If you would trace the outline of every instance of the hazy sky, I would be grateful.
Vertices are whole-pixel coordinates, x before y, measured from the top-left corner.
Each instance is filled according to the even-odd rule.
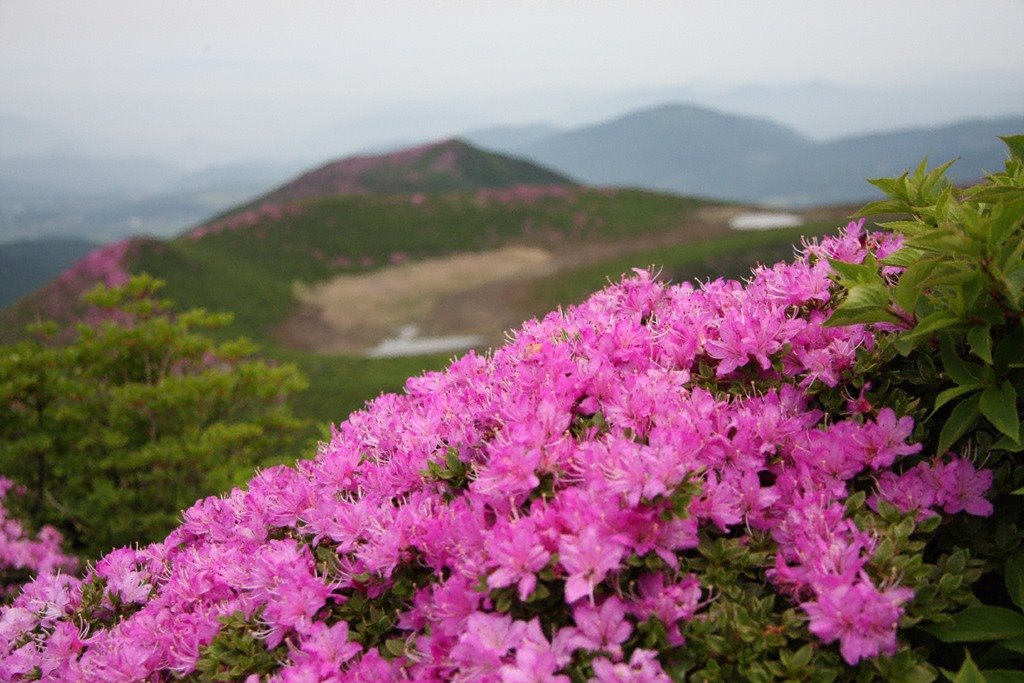
[[[847,85],[913,86],[943,76],[966,77],[983,72],[1020,70],[1024,62],[1024,2],[1017,0],[856,0],[802,0],[677,2],[543,1],[474,2],[449,0],[333,2],[234,0],[0,0],[0,113],[71,128],[83,136],[99,136],[127,149],[250,148],[255,156],[333,129],[363,130],[381,141],[406,135],[401,123],[419,112],[427,128],[545,120],[573,124],[573,102],[619,91],[705,83],[717,85],[784,84],[818,79]]]

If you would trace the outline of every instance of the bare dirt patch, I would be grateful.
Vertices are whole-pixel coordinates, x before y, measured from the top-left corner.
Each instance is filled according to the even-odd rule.
[[[542,313],[523,303],[522,291],[536,278],[636,252],[701,241],[732,233],[729,220],[753,207],[726,205],[702,207],[682,220],[677,226],[661,233],[604,241],[570,241],[543,249],[524,246],[509,246],[491,251],[461,254],[392,266],[366,274],[340,276],[326,282],[295,286],[295,296],[300,305],[275,334],[278,341],[290,347],[325,353],[362,354],[376,347],[382,340],[393,337],[405,326],[415,325],[419,336],[480,335],[490,347],[501,344],[507,330],[518,328],[526,317]],[[838,226],[849,212],[843,206],[797,212],[807,221],[833,220]]]
[[[512,286],[523,279],[547,274],[555,270],[555,259],[549,251],[533,247],[511,246],[491,251],[456,255],[388,267],[363,275],[342,275],[325,282],[309,285],[295,284],[294,294],[300,304],[297,311],[279,330],[278,339],[292,346],[327,353],[346,353],[363,352],[405,325],[416,325],[426,333],[440,333],[452,335],[480,333],[484,329],[491,332],[495,320],[480,320],[481,314],[487,319],[487,304],[473,316],[454,316],[462,320],[453,320],[447,304],[471,292],[497,287]]]

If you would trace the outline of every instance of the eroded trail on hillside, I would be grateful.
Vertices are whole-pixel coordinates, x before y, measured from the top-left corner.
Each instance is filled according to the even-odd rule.
[[[735,232],[728,226],[731,219],[752,207],[718,205],[703,207],[681,221],[675,228],[658,233],[624,239],[600,240],[550,244],[544,247],[510,246],[482,252],[464,253],[394,265],[367,273],[341,275],[322,282],[295,284],[296,309],[274,333],[277,341],[289,347],[327,354],[373,354],[382,342],[411,335],[422,341],[474,337],[486,346],[500,344],[506,331],[520,326],[524,320],[551,308],[547,300],[539,310],[530,299],[529,289],[549,275],[566,272],[634,254],[647,253],[634,264],[639,267],[651,266],[650,251],[717,239]],[[805,221],[841,220],[844,212],[833,208],[800,212]],[[482,344],[469,341],[460,348]]]
[[[415,325],[425,333],[454,335],[478,333],[482,328],[503,329],[506,325],[499,310],[495,310],[483,300],[472,316],[454,315],[444,303],[451,298],[473,291],[512,286],[518,281],[554,272],[557,263],[550,251],[534,247],[511,246],[486,252],[459,254],[388,267],[367,274],[339,276],[325,282],[308,285],[296,283],[294,292],[301,309],[278,330],[281,340],[294,346],[327,353],[362,353],[403,326]],[[490,308],[492,320],[481,320],[481,316],[487,317]]]

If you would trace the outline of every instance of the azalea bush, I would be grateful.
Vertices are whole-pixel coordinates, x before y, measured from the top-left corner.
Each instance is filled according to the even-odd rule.
[[[79,564],[76,559],[63,553],[61,548],[62,538],[57,530],[49,526],[43,527],[35,535],[31,534],[22,521],[11,515],[5,504],[12,493],[18,494],[23,493],[10,479],[0,476],[0,602],[15,595],[25,582],[40,574],[49,574],[59,571],[74,572]]]
[[[981,186],[1011,188],[1005,197],[944,187],[940,175],[921,172],[892,186],[907,203],[877,207],[916,218],[887,232],[868,232],[862,220],[804,249],[793,263],[759,267],[747,282],[661,283],[645,270],[596,294],[580,306],[527,323],[506,346],[485,357],[469,354],[441,372],[410,379],[403,395],[385,395],[337,427],[314,459],[262,471],[244,490],[198,501],[163,542],[110,552],[80,579],[55,574],[35,580],[0,617],[0,677],[6,680],[505,681],[933,680],[1013,667],[1019,642],[1010,634],[970,629],[971,614],[997,608],[1011,627],[1020,583],[1017,489],[1023,476],[1009,414],[1016,410],[1017,360],[1000,346],[1019,326],[1018,246],[1000,263],[1008,288],[982,287],[971,304],[959,308],[957,272],[974,272],[973,261],[941,239],[926,245],[929,231],[957,230],[968,211],[991,221],[1020,190],[1020,159],[1011,159],[1007,171]],[[971,316],[994,298],[1003,314],[987,317],[990,359]],[[916,204],[942,192],[951,213],[926,228],[927,213]],[[913,301],[902,284],[920,260],[935,258],[935,271],[919,279]],[[1024,243],[1019,215],[1000,231],[997,248]],[[978,388],[960,389],[954,355],[978,373]],[[929,316],[946,306],[967,316],[929,330]],[[1012,410],[982,397],[993,386]],[[968,631],[971,652],[949,645]],[[972,421],[958,406],[978,398]]]

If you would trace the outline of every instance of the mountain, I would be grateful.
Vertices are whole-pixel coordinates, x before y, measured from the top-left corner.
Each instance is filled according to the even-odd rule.
[[[527,161],[479,149],[459,139],[449,139],[383,154],[353,156],[334,161],[307,172],[246,204],[219,215],[192,230],[189,234],[194,237],[248,225],[255,221],[281,216],[296,209],[298,202],[328,197],[446,192],[531,186],[570,186],[575,183],[566,177]]]
[[[789,196],[790,204],[829,203],[865,197],[866,186],[863,179],[898,175],[926,156],[932,166],[956,159],[949,173],[950,178],[959,183],[969,183],[981,178],[985,173],[1001,170],[1006,148],[997,136],[1024,133],[1024,116],[986,120],[968,121],[936,128],[916,129],[843,138],[814,145],[807,155],[793,160],[794,178],[799,178],[799,187],[792,180],[775,188],[777,193],[785,202],[787,192],[797,190],[799,194]]]
[[[51,238],[49,239],[29,240],[0,244],[0,308],[9,305],[50,281],[98,246],[96,243],[74,238]]]
[[[23,319],[26,313],[62,316],[76,313],[69,304],[93,281],[117,282],[131,272],[149,272],[168,281],[167,294],[185,306],[202,306],[236,313],[235,331],[304,348],[321,348],[323,342],[311,339],[303,330],[330,332],[310,288],[343,277],[358,279],[383,269],[428,265],[426,279],[407,294],[421,303],[358,329],[337,333],[329,346],[356,352],[402,324],[421,324],[425,332],[441,331],[446,312],[425,303],[424,292],[461,293],[466,282],[493,283],[499,270],[505,276],[545,273],[570,262],[578,264],[586,251],[602,245],[613,254],[661,239],[729,232],[721,220],[713,227],[693,216],[704,204],[688,198],[642,191],[591,189],[577,185],[568,178],[528,162],[481,150],[460,140],[448,140],[388,154],[341,159],[311,171],[253,201],[170,240],[129,240],[105,246],[13,309],[8,320]],[[443,261],[454,254],[487,254],[494,261],[476,275],[455,276],[480,265]],[[487,333],[497,335],[520,320],[502,321]],[[434,309],[436,322],[424,314]]]
[[[742,116],[767,119],[788,127],[819,141],[901,130],[947,126],[959,121],[990,119],[1021,114],[1024,98],[1024,72],[1018,66],[1005,69],[954,74],[945,73],[930,79],[926,76],[915,84],[906,81],[897,86],[863,84],[855,85],[816,80],[787,83],[729,85],[718,82],[692,82],[686,85],[638,88],[609,93],[576,104],[573,111],[579,112],[578,123],[606,120],[669,102],[686,102],[700,107]]]
[[[808,149],[814,144],[793,130],[759,119],[729,115],[689,105],[665,105],[638,112],[604,123],[555,134],[518,150],[524,156],[592,184],[641,187],[650,189],[744,200],[757,199],[763,192],[767,172],[788,155]]]
[[[292,201],[314,197],[354,194],[381,193],[432,192],[508,187],[526,184],[537,185],[572,184],[568,178],[526,161],[484,151],[458,139],[447,140],[381,155],[351,157],[330,163],[302,175],[264,197],[268,201]]]
[[[959,157],[951,176],[964,183],[977,179],[987,170],[1000,167],[1005,151],[997,136],[1024,131],[1024,117],[1008,117],[991,120],[973,120],[945,126],[848,137],[824,142],[814,141],[791,129],[764,119],[728,114],[687,104],[670,104],[642,110],[607,122],[554,133],[526,145],[511,145],[508,151],[570,175],[588,184],[629,186],[745,202],[798,206],[862,201],[873,193],[864,178],[898,174],[927,155],[934,164]]]

